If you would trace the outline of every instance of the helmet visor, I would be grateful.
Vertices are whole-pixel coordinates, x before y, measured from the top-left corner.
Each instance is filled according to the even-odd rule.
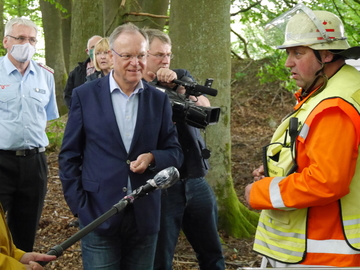
[[[270,46],[275,46],[280,49],[298,46],[307,46],[311,47],[317,44],[324,44],[315,49],[335,49],[335,47],[339,49],[346,49],[349,47],[344,36],[344,28],[339,18],[335,15],[329,12],[323,11],[313,11],[301,3],[272,21],[265,26],[265,38]]]

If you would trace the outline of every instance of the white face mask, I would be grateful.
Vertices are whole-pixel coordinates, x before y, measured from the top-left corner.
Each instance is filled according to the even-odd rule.
[[[23,63],[28,61],[32,58],[36,51],[34,46],[33,46],[29,43],[24,43],[26,44],[21,44],[13,45],[11,50],[10,53],[17,61]]]

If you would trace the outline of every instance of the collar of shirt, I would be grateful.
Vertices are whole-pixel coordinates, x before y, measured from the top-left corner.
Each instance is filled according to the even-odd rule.
[[[8,54],[6,54],[6,57],[4,59],[4,67],[6,71],[6,74],[9,75],[15,70],[17,70],[17,69],[14,65],[10,60],[8,57]],[[33,60],[30,60],[30,61],[25,73],[26,75],[29,72],[31,72],[36,75],[36,69],[34,67]]]
[[[124,93],[113,77],[113,71],[114,73],[113,69],[109,75],[109,77],[110,93],[112,93],[115,89],[119,89],[121,93],[125,94]],[[145,89],[144,88],[142,80],[140,80],[132,94],[133,95],[141,92]]]

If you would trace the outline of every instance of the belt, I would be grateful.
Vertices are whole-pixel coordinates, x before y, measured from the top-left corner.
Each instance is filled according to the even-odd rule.
[[[4,154],[16,156],[23,156],[23,157],[40,153],[45,152],[46,148],[44,147],[40,147],[38,148],[28,149],[12,151],[14,150],[0,150],[0,154]]]

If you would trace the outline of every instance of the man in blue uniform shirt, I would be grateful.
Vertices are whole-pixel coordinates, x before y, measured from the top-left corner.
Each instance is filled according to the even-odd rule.
[[[6,24],[3,44],[8,53],[0,59],[0,187],[0,200],[7,214],[7,219],[16,247],[28,252],[32,251],[36,232],[42,210],[47,184],[47,165],[45,149],[49,142],[45,132],[46,122],[59,117],[55,98],[54,79],[51,69],[37,63],[31,59],[35,52],[37,27],[32,21],[24,18],[13,18]]]

